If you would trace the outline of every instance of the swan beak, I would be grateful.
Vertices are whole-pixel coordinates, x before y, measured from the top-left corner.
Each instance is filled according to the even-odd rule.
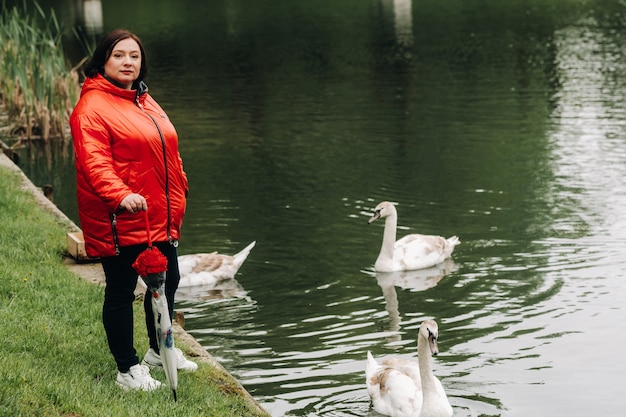
[[[372,217],[368,220],[368,224],[370,224],[380,218],[380,211],[376,211]]]
[[[433,356],[437,356],[439,352],[438,350],[438,346],[436,338],[432,337],[430,337],[429,340],[430,349]]]

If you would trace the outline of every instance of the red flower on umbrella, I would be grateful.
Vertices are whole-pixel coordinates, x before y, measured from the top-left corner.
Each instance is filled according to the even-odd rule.
[[[149,222],[148,218],[147,211],[144,211],[144,216],[146,224],[147,237],[148,241],[148,248],[139,254],[132,266],[135,270],[142,278],[150,290],[154,292],[160,286],[165,283],[167,267],[168,263],[167,259],[157,247],[153,246],[150,234]]]
[[[157,274],[166,271],[168,262],[167,259],[157,247],[149,247],[149,248],[140,253],[140,254],[132,265],[132,266],[139,275],[143,277],[147,277],[151,274]]]

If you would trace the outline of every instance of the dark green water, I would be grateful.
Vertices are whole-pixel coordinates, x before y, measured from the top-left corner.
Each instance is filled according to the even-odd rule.
[[[139,32],[147,47],[150,65],[148,86],[176,124],[191,190],[180,253],[211,251],[234,253],[254,239],[258,242],[236,279],[243,290],[194,294],[195,301],[180,301],[176,308],[186,311],[187,329],[275,416],[372,416],[364,383],[365,352],[416,357],[415,336],[422,319],[435,318],[440,326],[440,354],[435,360],[435,370],[447,391],[456,416],[579,416],[620,414],[626,406],[624,335],[626,177],[626,4],[614,1],[516,1],[305,0],[180,2],[108,1],[102,6],[104,30],[124,26]],[[462,239],[444,276],[434,287],[423,290],[424,273],[388,278],[370,273],[382,240],[382,224],[366,225],[371,209],[382,199],[398,202],[399,233],[457,234]],[[22,154],[22,167],[37,184],[53,183],[56,203],[76,221],[72,159],[62,149],[30,150]],[[71,1],[56,7],[69,26],[77,20]],[[78,55],[68,33],[68,50]]]

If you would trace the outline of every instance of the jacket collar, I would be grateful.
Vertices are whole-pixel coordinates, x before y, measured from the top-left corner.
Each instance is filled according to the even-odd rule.
[[[132,101],[143,101],[148,91],[147,85],[142,80],[139,84],[137,89],[128,90],[116,86],[99,73],[95,77],[86,79],[81,90],[81,96],[82,96],[89,91],[94,90],[98,90],[119,96]]]

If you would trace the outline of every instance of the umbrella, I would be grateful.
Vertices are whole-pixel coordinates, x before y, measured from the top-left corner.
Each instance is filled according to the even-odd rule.
[[[151,295],[151,302],[155,321],[155,325],[160,354],[164,371],[174,397],[174,401],[177,401],[177,367],[176,354],[174,350],[174,340],[171,319],[169,313],[168,303],[165,294],[165,286],[167,266],[167,259],[158,248],[153,246],[151,239],[147,211],[144,211],[148,240],[148,248],[142,252],[140,254],[132,265],[145,283]]]

